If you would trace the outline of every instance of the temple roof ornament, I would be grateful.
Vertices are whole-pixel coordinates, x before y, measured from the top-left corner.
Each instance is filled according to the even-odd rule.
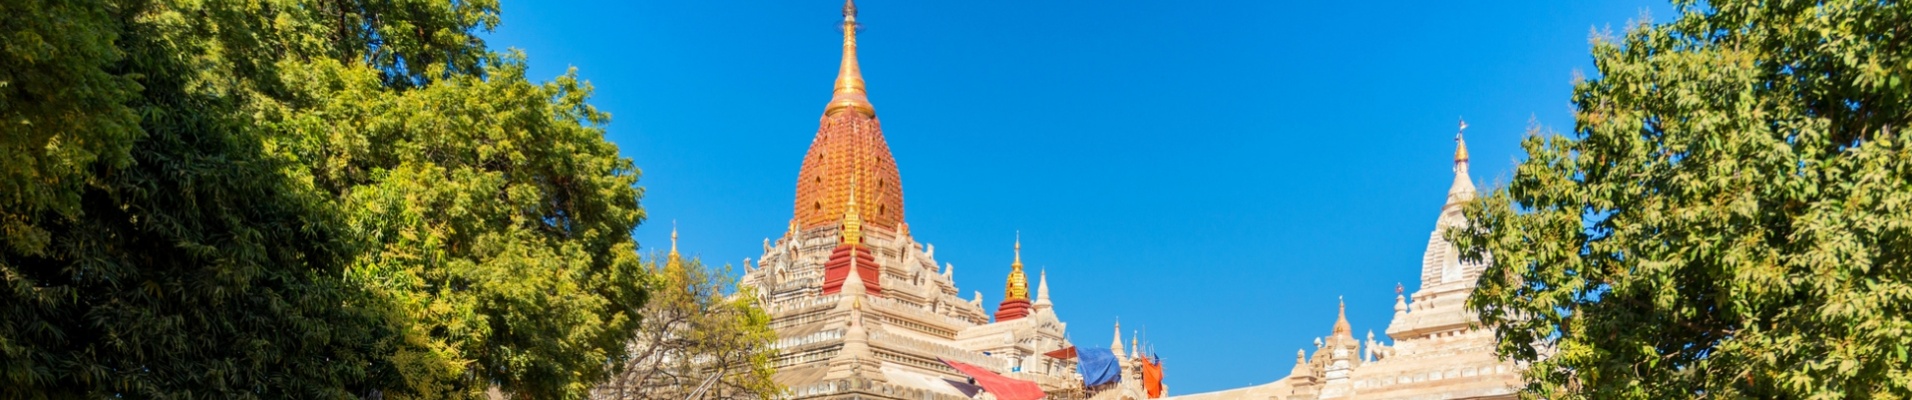
[[[1465,144],[1463,136],[1465,130],[1468,126],[1464,119],[1461,119],[1455,139],[1457,143],[1457,147],[1455,157],[1455,162],[1465,162],[1469,160],[1469,156]]]
[[[676,221],[673,220],[673,225],[671,235],[671,247],[668,255],[670,259],[675,259],[679,258],[679,254],[677,246],[678,236]]]
[[[855,196],[850,196],[843,219],[843,226],[842,243],[850,244],[854,245],[861,244],[862,222],[858,211],[858,207]],[[854,193],[857,188],[857,184],[855,176],[851,176],[850,191]]]
[[[870,117],[876,116],[872,105],[868,102],[864,79],[861,74],[856,51],[856,32],[859,26],[856,20],[857,11],[853,0],[847,0],[843,9],[844,19],[841,26],[844,35],[842,58],[839,73],[834,86],[833,97],[826,110],[825,115],[833,115],[845,110],[852,110]]]
[[[1345,312],[1346,308],[1344,299],[1338,300],[1340,304],[1339,307],[1338,316],[1333,328],[1333,332],[1336,336],[1347,335],[1351,337],[1351,327],[1346,317]]]
[[[1015,257],[1011,265],[1012,269],[1009,274],[1005,292],[1006,296],[1006,300],[1026,300],[1029,298],[1027,281],[1025,272],[1023,270],[1023,265],[1020,260],[1020,242],[1018,233],[1018,238],[1014,245]]]
[[[1000,303],[995,316],[997,322],[1011,321],[1025,317],[1030,313],[1031,305],[1029,298],[1027,278],[1020,260],[1020,241],[1018,232],[1018,238],[1014,245],[1015,257],[1012,263],[1012,269],[1007,278],[1005,293],[1005,297]]]
[[[1046,269],[1039,272],[1039,281],[1037,289],[1037,297],[1034,304],[1037,309],[1045,309],[1052,306],[1049,296],[1048,286],[1046,280]]]
[[[1468,173],[1469,157],[1464,138],[1464,131],[1468,126],[1463,119],[1460,123],[1455,137],[1456,147],[1454,166],[1455,180],[1449,190],[1448,204],[1455,204],[1471,200],[1475,197],[1476,189]]]

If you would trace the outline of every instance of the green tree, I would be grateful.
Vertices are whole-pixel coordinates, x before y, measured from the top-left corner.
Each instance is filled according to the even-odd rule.
[[[387,330],[377,315],[338,305],[355,300],[362,292],[339,278],[356,247],[342,228],[344,219],[322,193],[283,179],[280,171],[291,163],[263,152],[264,139],[246,115],[241,95],[272,85],[265,71],[243,71],[208,54],[225,52],[234,58],[265,55],[229,37],[207,34],[211,27],[177,24],[192,8],[143,1],[103,2],[7,2],[3,9],[5,48],[0,75],[0,148],[5,148],[1,211],[7,243],[0,251],[0,384],[0,397],[340,397],[379,384],[379,349]],[[207,24],[242,30],[246,22],[224,14],[208,16]]]
[[[407,382],[438,382],[446,392],[475,397],[492,384],[526,398],[574,398],[588,395],[637,323],[637,308],[644,301],[643,272],[629,233],[641,220],[635,167],[604,139],[600,126],[609,117],[585,104],[590,89],[570,73],[542,86],[525,80],[522,56],[490,56],[479,75],[455,75],[409,90],[393,91],[379,70],[327,60],[285,69],[293,90],[309,101],[287,102],[260,109],[267,126],[281,132],[275,148],[304,163],[294,176],[340,197],[353,233],[372,247],[354,258],[351,277],[389,302],[404,327],[399,369]]]
[[[32,0],[0,3],[0,171],[0,359],[0,398],[139,397],[271,398],[308,397],[473,398],[493,387],[522,398],[581,398],[612,369],[645,294],[631,231],[643,218],[634,166],[601,136],[609,117],[586,104],[590,88],[571,73],[543,85],[526,80],[522,55],[492,53],[474,33],[497,24],[496,1],[320,1]]]
[[[754,287],[736,285],[730,268],[713,269],[694,259],[686,261],[673,254],[659,264],[654,258],[644,263],[652,278],[650,286],[652,296],[642,309],[643,325],[628,338],[623,368],[597,390],[593,398],[603,400],[657,399],[682,399],[710,379],[716,378],[700,399],[755,399],[770,398],[781,393],[782,387],[771,380],[774,370],[772,362],[778,351],[771,346],[778,337],[770,326],[770,316],[760,307]]]
[[[1490,262],[1469,305],[1497,332],[1500,354],[1525,363],[1526,395],[1545,398],[1912,398],[1912,227],[1912,155],[1903,132],[1912,118],[1907,96],[1912,95],[1912,8],[1892,1],[1676,1],[1680,16],[1669,24],[1636,23],[1620,38],[1596,38],[1592,49],[1598,77],[1575,82],[1576,123],[1570,135],[1534,133],[1521,142],[1527,154],[1507,185],[1467,206],[1470,227],[1448,233],[1471,259]]]

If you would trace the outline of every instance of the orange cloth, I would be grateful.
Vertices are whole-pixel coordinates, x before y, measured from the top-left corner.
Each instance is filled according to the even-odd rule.
[[[1164,396],[1164,387],[1162,383],[1163,377],[1163,372],[1161,364],[1159,360],[1150,360],[1144,357],[1143,362],[1142,372],[1144,387],[1148,398],[1159,398]]]

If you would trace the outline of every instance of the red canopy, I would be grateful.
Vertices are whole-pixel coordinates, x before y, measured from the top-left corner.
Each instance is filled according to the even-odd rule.
[[[939,358],[939,360],[974,379],[986,391],[992,394],[999,400],[1041,400],[1045,395],[1040,386],[1033,382],[1008,378],[977,366]]]
[[[1044,353],[1046,355],[1052,358],[1061,359],[1074,359],[1077,355],[1075,346],[1071,346],[1066,348],[1056,350]]]

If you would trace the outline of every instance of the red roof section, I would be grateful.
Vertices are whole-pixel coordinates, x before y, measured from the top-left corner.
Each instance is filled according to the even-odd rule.
[[[874,296],[881,296],[880,273],[880,268],[871,252],[864,246],[860,244],[843,243],[838,245],[832,252],[825,264],[825,280],[823,290],[823,294],[834,294],[840,292],[844,283],[853,269],[859,272],[859,278],[863,282],[868,294]]]

